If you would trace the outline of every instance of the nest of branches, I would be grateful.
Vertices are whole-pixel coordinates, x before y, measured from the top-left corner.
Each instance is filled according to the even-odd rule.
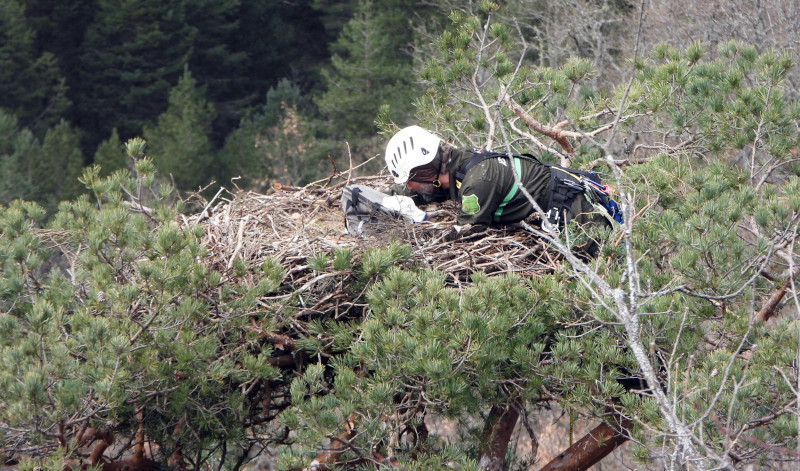
[[[537,236],[522,229],[508,228],[492,228],[451,241],[446,235],[456,221],[456,208],[451,201],[428,208],[428,218],[421,224],[379,215],[372,235],[359,237],[348,234],[341,205],[342,188],[354,184],[366,185],[385,192],[392,182],[388,177],[359,177],[331,186],[294,187],[276,184],[267,195],[242,190],[223,198],[220,193],[205,205],[202,211],[184,219],[186,224],[202,224],[205,228],[205,243],[209,250],[207,262],[211,267],[224,273],[230,270],[238,257],[248,266],[257,266],[270,257],[276,258],[288,271],[290,279],[286,281],[295,286],[307,286],[317,274],[307,268],[307,260],[322,253],[329,254],[338,248],[351,248],[356,258],[371,248],[387,246],[393,239],[408,244],[414,249],[409,263],[435,269],[446,274],[448,282],[457,287],[469,286],[472,272],[480,271],[491,275],[514,273],[527,277],[553,273],[556,257]]]

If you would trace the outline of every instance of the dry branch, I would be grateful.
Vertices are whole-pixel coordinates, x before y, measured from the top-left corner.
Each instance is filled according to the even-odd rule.
[[[790,275],[782,287],[778,288],[772,293],[770,297],[757,314],[755,318],[766,323],[775,313],[781,301],[790,287],[793,279],[798,275],[798,270],[794,270]]]

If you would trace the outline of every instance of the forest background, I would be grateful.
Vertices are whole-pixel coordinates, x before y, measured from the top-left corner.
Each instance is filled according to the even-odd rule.
[[[127,164],[121,142],[142,135],[161,174],[170,175],[179,190],[192,191],[212,183],[230,186],[234,177],[240,187],[263,191],[273,180],[298,186],[331,173],[333,163],[340,169],[361,163],[379,153],[385,140],[374,123],[381,107],[399,125],[414,123],[413,106],[425,90],[418,76],[434,40],[448,25],[451,3],[405,0],[363,1],[295,0],[238,1],[174,0],[153,3],[118,0],[0,0],[0,203],[5,204],[16,198],[39,202],[51,213],[59,201],[71,199],[86,189],[77,181],[83,167],[96,162],[107,176]],[[596,71],[591,86],[600,89],[616,83],[635,47],[636,2],[621,0],[583,2],[509,1],[500,14],[516,18],[531,46],[526,59],[536,65],[557,67],[572,55],[591,59]],[[645,51],[660,42],[680,47],[698,39],[712,50],[726,40],[739,39],[758,47],[794,51],[798,46],[797,7],[791,2],[730,2],[648,1],[640,47]],[[382,165],[377,161],[363,171],[376,173]],[[791,91],[796,94],[795,76],[788,77]]]
[[[521,418],[535,444],[527,413],[551,405],[613,425],[612,435],[629,441],[638,466],[709,469],[791,465],[800,455],[798,296],[800,205],[797,55],[800,7],[787,1],[507,1],[373,2],[106,1],[60,2],[0,0],[0,331],[0,436],[5,460],[27,471],[38,465],[19,456],[49,457],[44,469],[63,469],[67,463],[146,470],[158,460],[178,469],[239,469],[259,454],[277,453],[278,467],[303,469],[326,456],[330,466],[397,465],[413,469],[529,469],[538,458],[510,456],[501,429]],[[626,221],[590,266],[570,253],[572,229],[541,237],[561,262],[550,277],[470,275],[467,286],[414,257],[411,246],[395,244],[362,253],[344,248],[310,254],[290,269],[273,257],[246,259],[235,250],[217,265],[199,263],[216,253],[203,243],[204,227],[187,221],[167,181],[184,194],[219,184],[266,192],[274,181],[297,186],[381,156],[385,129],[418,121],[460,145],[509,144],[553,159],[573,145],[575,164],[617,180]],[[463,433],[452,447],[428,436],[423,418],[431,414],[457,419]],[[656,385],[646,398],[617,381],[628,374]],[[379,157],[359,169],[366,174],[382,171]],[[61,250],[63,267],[51,265],[53,243]],[[145,460],[144,444],[161,449]],[[341,316],[340,299],[352,303]]]

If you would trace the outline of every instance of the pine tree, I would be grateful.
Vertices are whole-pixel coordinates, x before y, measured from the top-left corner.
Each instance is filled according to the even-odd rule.
[[[36,195],[33,200],[40,202],[48,209],[54,210],[59,202],[70,200],[78,196],[84,189],[78,180],[83,170],[85,160],[80,145],[80,133],[66,122],[62,122],[48,130],[42,143],[41,159],[33,164]]]
[[[52,215],[60,201],[72,199],[83,191],[78,179],[84,166],[84,158],[79,145],[79,133],[64,121],[47,130],[43,141],[38,140],[30,129],[21,127],[17,118],[0,109],[0,171],[3,175],[0,181],[0,200],[4,205],[16,199],[36,201]]]
[[[58,240],[71,267],[68,272],[47,263],[49,247],[38,226],[44,212],[37,204],[18,201],[0,208],[0,325],[6,334],[0,337],[0,384],[4,389],[0,419],[3,429],[1,444],[3,455],[19,458],[17,445],[24,442],[26,450],[36,450],[38,463],[48,469],[63,469],[76,455],[58,445],[58,441],[88,439],[93,448],[104,448],[114,440],[102,428],[113,423],[113,435],[129,437],[137,453],[115,460],[131,470],[152,469],[155,464],[182,464],[182,456],[213,456],[220,446],[231,448],[221,458],[246,459],[246,451],[240,450],[245,413],[250,407],[246,394],[241,394],[241,385],[256,378],[267,382],[280,375],[263,354],[245,349],[231,355],[224,353],[230,335],[244,338],[256,294],[276,290],[284,274],[279,268],[260,272],[269,274],[254,292],[244,285],[240,286],[250,299],[224,305],[223,311],[238,314],[215,327],[216,308],[202,300],[220,288],[221,273],[205,268],[199,261],[205,251],[200,243],[201,230],[177,226],[178,206],[171,205],[170,191],[152,187],[154,165],[143,153],[144,142],[140,139],[126,143],[128,156],[136,160],[134,172],[122,171],[107,179],[101,178],[96,167],[87,169],[81,178],[92,194],[62,204],[50,228],[68,236]],[[164,456],[140,453],[144,443],[134,444],[137,433],[158,438]],[[39,431],[59,429],[60,439]],[[70,416],[83,426],[68,425]],[[191,430],[204,431],[202,441]],[[141,195],[151,198],[145,208]],[[93,465],[101,466],[99,454]],[[170,430],[168,439],[162,430]]]
[[[34,34],[34,49],[37,54],[51,53],[57,61],[60,69],[69,83],[77,72],[81,43],[88,27],[94,21],[97,0],[73,0],[69,2],[64,2],[56,0],[18,0],[25,8],[25,16]]]
[[[35,185],[33,168],[36,162],[40,161],[42,157],[40,144],[31,131],[25,128],[19,128],[19,119],[4,110],[0,109],[0,204],[7,204],[16,199],[32,200],[38,196],[34,190]]]
[[[144,135],[148,142],[153,160],[161,172],[172,176],[179,189],[188,190],[196,189],[211,182],[217,172],[213,164],[209,134],[215,114],[214,107],[205,100],[204,91],[196,87],[196,81],[187,68],[184,74],[170,93],[169,100],[169,108],[159,117],[156,127],[145,127]]]
[[[135,165],[102,179],[97,166],[85,169],[81,179],[90,194],[62,203],[52,223],[41,231],[42,208],[34,203],[17,201],[0,208],[0,326],[7,335],[0,336],[0,382],[2,389],[0,453],[20,460],[21,467],[36,463],[49,471],[61,470],[68,465],[103,466],[102,450],[117,442],[131,452],[108,458],[114,465],[135,471],[164,467],[188,467],[193,457],[240,465],[251,460],[250,451],[262,446],[265,440],[277,443],[287,440],[287,431],[273,427],[275,414],[288,407],[288,385],[295,374],[293,366],[273,358],[274,346],[259,341],[252,321],[258,322],[257,329],[272,332],[279,328],[275,318],[257,300],[273,293],[293,299],[292,288],[284,284],[288,271],[272,256],[257,266],[246,266],[241,258],[222,272],[205,265],[204,226],[179,224],[182,205],[169,186],[157,185],[153,162],[144,154],[145,142],[138,138],[126,142],[126,153]],[[92,457],[60,444],[85,442],[93,450]],[[46,263],[53,250],[58,250],[69,269]],[[409,256],[408,250],[393,249],[392,262]],[[162,452],[145,453],[142,437]],[[290,301],[292,311],[305,301]],[[351,258],[343,251],[341,258],[349,264]]]
[[[424,77],[431,86],[419,109],[421,122],[440,130],[447,141],[519,152],[535,150],[548,160],[563,159],[578,167],[592,167],[622,190],[618,195],[626,222],[611,233],[591,232],[607,242],[597,260],[587,265],[570,248],[582,229],[573,225],[559,232],[537,232],[563,258],[562,271],[544,280],[532,280],[524,288],[537,292],[539,282],[551,289],[523,302],[534,319],[513,320],[524,308],[509,302],[532,294],[474,276],[475,288],[495,301],[484,303],[470,293],[454,297],[435,274],[392,273],[370,293],[371,314],[331,380],[310,369],[292,385],[294,407],[284,413],[286,422],[306,431],[300,441],[321,448],[334,436],[349,444],[332,459],[341,463],[360,456],[395,456],[401,465],[428,467],[443,452],[451,463],[480,463],[481,469],[506,469],[507,441],[495,439],[540,401],[557,401],[563,407],[609,423],[617,445],[632,437],[632,453],[644,463],[660,462],[666,468],[716,469],[792,456],[797,446],[796,392],[799,323],[797,302],[781,303],[783,295],[793,296],[800,258],[794,239],[800,228],[800,180],[793,152],[800,144],[796,122],[800,109],[786,98],[784,80],[793,63],[791,56],[732,42],[719,49],[720,58],[712,60],[698,43],[681,50],[662,46],[633,62],[635,78],[607,95],[588,86],[594,73],[590,60],[572,57],[556,68],[525,65],[512,30],[493,20],[498,5],[483,1],[480,10],[452,14],[453,26],[437,39],[440,54],[427,62]],[[443,449],[425,439],[422,410],[485,422],[477,441]],[[286,464],[304,463],[302,447],[285,453]],[[549,322],[541,301],[554,298],[557,305]],[[522,333],[509,326],[533,329],[541,318],[545,329]],[[583,470],[590,462],[568,465]],[[597,449],[603,443],[581,442]],[[557,462],[544,469],[561,469]],[[497,323],[501,330],[487,335]]]
[[[170,464],[181,469],[185,457],[223,467],[243,465],[256,447],[268,442],[279,454],[281,468],[310,468],[316,456],[328,459],[318,467],[390,465],[410,469],[507,469],[510,443],[501,431],[554,402],[573,414],[607,422],[613,441],[591,435],[577,443],[596,449],[629,440],[635,468],[724,469],[798,461],[798,278],[800,221],[799,106],[792,101],[784,82],[794,64],[791,56],[735,42],[725,43],[712,56],[700,43],[677,49],[663,45],[630,60],[630,79],[595,90],[593,61],[573,56],[550,68],[526,62],[517,30],[498,20],[499,7],[491,2],[470,3],[450,16],[453,24],[436,40],[437,54],[426,58],[423,79],[429,88],[417,108],[419,121],[460,145],[538,153],[545,161],[568,160],[572,166],[595,170],[616,187],[626,222],[608,232],[590,231],[605,242],[597,258],[588,263],[571,252],[575,239],[587,236],[579,226],[537,233],[558,267],[539,277],[475,273],[455,290],[444,274],[423,267],[409,246],[394,242],[358,255],[344,248],[310,257],[304,266],[336,296],[353,296],[353,305],[369,306],[344,322],[337,312],[308,323],[309,290],[298,293],[277,259],[252,268],[235,259],[224,274],[199,263],[204,253],[199,226],[177,226],[180,204],[171,205],[170,188],[152,188],[154,164],[143,156],[143,140],[127,143],[135,167],[103,179],[96,168],[86,169],[81,179],[92,193],[63,204],[51,228],[69,238],[63,245],[70,271],[46,265],[49,244],[37,227],[44,211],[33,203],[14,202],[0,210],[0,332],[0,422],[3,451],[25,445],[47,470],[61,470],[82,457],[66,446],[86,431],[99,451],[109,444],[103,425],[132,445],[143,434],[159,446],[158,465],[137,446],[111,466],[137,471]],[[192,133],[203,148],[202,122],[211,115],[187,71],[153,137]],[[0,112],[0,163],[23,174],[26,152],[39,144],[11,115]],[[447,445],[426,431],[426,418],[443,415],[457,419],[463,440]],[[75,136],[63,125],[48,139],[48,155],[67,155]],[[299,326],[294,346],[270,336],[281,322]],[[266,110],[262,119],[292,131],[291,112],[282,116]],[[544,469],[586,469],[587,460],[572,465],[546,464]],[[260,132],[253,119],[242,135],[249,139]]]
[[[374,122],[380,107],[387,104],[391,106],[398,119],[402,121],[410,109],[409,95],[413,95],[414,78],[410,55],[406,52],[411,40],[411,30],[408,26],[409,11],[414,3],[404,0],[377,3],[369,0],[359,1],[353,17],[344,27],[333,48],[334,55],[331,60],[331,68],[324,72],[326,90],[317,101],[321,111],[329,121],[333,132],[350,140],[374,135]]]
[[[95,20],[87,30],[82,49],[79,82],[75,85],[76,125],[87,130],[87,145],[91,148],[111,133],[115,126],[123,139],[139,134],[144,126],[165,110],[171,84],[176,83],[189,59],[196,29],[186,24],[185,1],[172,2],[121,0],[98,0]]]
[[[328,38],[337,38],[341,32],[343,27],[347,24],[352,17],[355,10],[357,10],[358,0],[312,0],[311,4],[313,8],[321,13],[321,20]]]
[[[298,84],[307,94],[320,84],[319,68],[329,60],[328,45],[331,39],[322,24],[320,17],[325,13],[311,7],[314,0],[301,0],[290,2],[279,0],[263,0],[257,2],[247,1],[241,3],[238,15],[238,29],[230,42],[233,51],[242,51],[247,54],[246,67],[241,78],[244,95],[241,101],[248,106],[257,106],[270,88],[274,87],[284,78]]]
[[[242,112],[253,100],[255,93],[252,83],[255,79],[249,70],[253,59],[241,47],[238,36],[244,32],[241,26],[243,5],[240,0],[203,0],[192,2],[186,13],[186,23],[197,31],[194,38],[188,64],[196,81],[206,89],[208,99],[218,112],[212,135],[212,142],[218,146],[223,140],[225,135],[234,128],[242,116]]]
[[[115,128],[108,139],[102,142],[98,147],[94,157],[93,163],[100,166],[102,171],[101,174],[104,176],[108,176],[118,170],[126,168],[126,159],[123,145]]]
[[[264,192],[276,180],[286,184],[302,184],[321,178],[326,170],[321,166],[329,165],[325,153],[330,151],[330,147],[322,144],[316,137],[318,124],[307,115],[313,113],[309,98],[304,95],[300,87],[285,78],[266,93],[266,101],[257,112],[243,119],[239,127],[227,137],[225,145],[220,153],[220,159],[225,168],[226,179],[238,177],[237,185]]]
[[[41,136],[48,127],[56,123],[64,114],[70,104],[66,96],[66,86],[57,64],[56,59],[50,52],[37,53],[34,47],[35,33],[26,20],[23,4],[15,0],[1,0],[0,5],[0,107],[9,109],[16,114],[21,121],[21,125],[32,129]]]

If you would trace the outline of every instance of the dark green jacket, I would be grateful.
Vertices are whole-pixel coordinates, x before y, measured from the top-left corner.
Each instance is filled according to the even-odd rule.
[[[531,159],[515,158],[510,161],[506,158],[493,158],[485,160],[473,167],[463,176],[463,180],[459,181],[457,177],[463,172],[463,168],[474,154],[471,150],[449,148],[445,150],[445,158],[448,163],[450,178],[450,198],[459,203],[461,207],[457,220],[458,225],[470,224],[477,225],[508,224],[521,221],[535,211],[524,193],[517,187],[513,173],[512,165],[518,168],[521,182],[540,207],[546,211],[550,186],[550,168]]]

